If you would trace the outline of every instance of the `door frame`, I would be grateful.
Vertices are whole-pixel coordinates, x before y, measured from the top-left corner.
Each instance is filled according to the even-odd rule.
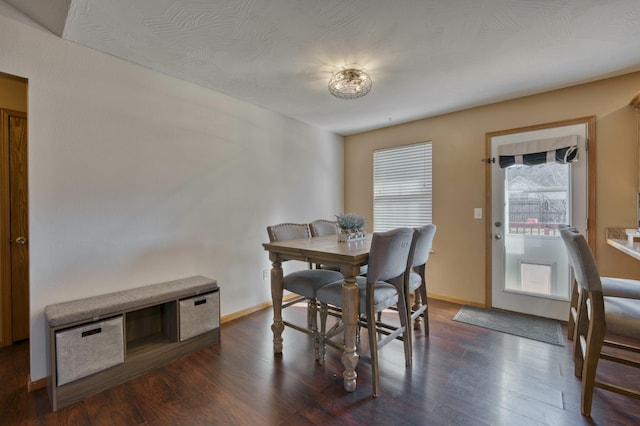
[[[486,160],[485,179],[485,254],[485,308],[490,308],[492,304],[492,219],[492,189],[491,168],[496,164],[491,161],[491,141],[493,137],[538,130],[555,127],[560,127],[585,123],[587,131],[586,147],[588,152],[587,169],[587,231],[588,242],[595,256],[596,240],[595,230],[596,216],[596,135],[595,129],[596,123],[596,116],[588,116],[579,118],[565,120],[485,133],[485,156]]]
[[[0,316],[0,347],[11,345],[13,342],[12,319],[13,314],[12,297],[11,266],[11,232],[10,209],[10,190],[5,190],[0,198]],[[27,113],[6,109],[0,109],[0,188],[9,189],[10,181],[10,165],[9,132],[8,120],[10,116],[17,116],[27,119]],[[26,287],[30,287],[28,281]]]

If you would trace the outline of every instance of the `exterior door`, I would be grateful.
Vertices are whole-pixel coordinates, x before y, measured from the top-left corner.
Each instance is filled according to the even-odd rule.
[[[2,346],[24,339],[29,338],[29,271],[28,226],[27,147],[27,119],[25,113],[6,110],[0,110],[0,129],[2,130],[0,152],[0,179],[3,189],[0,204],[0,233],[2,237],[0,251],[2,255],[0,271],[2,342]]]
[[[557,228],[557,224],[570,224],[587,234],[588,203],[587,142],[589,134],[589,123],[583,122],[544,126],[487,135],[492,157],[497,161],[491,165],[491,307],[554,319],[564,320],[568,317],[571,286],[571,274],[564,246]],[[530,166],[516,164],[502,169],[498,163],[498,153],[500,145],[529,144],[567,136],[577,136],[578,160],[570,164],[548,163]]]

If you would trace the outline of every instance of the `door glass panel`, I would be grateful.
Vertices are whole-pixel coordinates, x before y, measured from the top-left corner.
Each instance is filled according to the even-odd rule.
[[[544,297],[567,299],[569,295],[569,271],[567,266],[565,249],[557,228],[558,224],[569,223],[571,201],[570,166],[566,164],[549,163],[536,166],[512,166],[505,169],[505,215],[505,291],[518,292]]]

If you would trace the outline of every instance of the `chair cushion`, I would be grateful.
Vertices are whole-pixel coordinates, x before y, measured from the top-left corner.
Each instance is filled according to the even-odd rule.
[[[413,271],[410,272],[409,281],[409,290],[413,291],[419,288],[422,284],[422,277],[417,273]]]
[[[397,303],[398,299],[398,295],[395,287],[388,283],[380,281],[375,283],[374,296],[374,308],[375,312],[381,311]],[[342,288],[343,280],[340,280],[326,285],[318,290],[316,297],[320,302],[339,307],[342,307]],[[358,288],[359,286],[360,308],[360,314],[366,314],[366,277],[356,277]]]
[[[640,300],[617,297],[612,297],[608,296],[604,297],[605,319],[607,332],[640,340]]]
[[[601,277],[601,280],[604,296],[621,297],[635,299],[640,299],[640,281],[631,279],[627,279],[607,277]]]
[[[318,289],[327,284],[338,280],[342,280],[343,276],[340,272],[336,271],[316,269],[308,269],[290,273],[284,276],[283,281],[284,289],[307,298],[312,299],[316,298],[316,293]]]

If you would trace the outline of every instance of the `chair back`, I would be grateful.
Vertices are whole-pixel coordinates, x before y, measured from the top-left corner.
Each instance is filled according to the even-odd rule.
[[[367,278],[367,283],[374,283],[377,281],[390,281],[398,277],[403,276],[406,271],[409,252],[410,252],[414,230],[409,228],[399,228],[385,232],[373,234],[369,256]]]
[[[560,232],[563,229],[568,229],[575,233],[579,233],[578,229],[570,225],[566,224],[557,224],[557,228]]]
[[[576,228],[569,225],[563,224],[558,224],[557,227],[562,237],[562,233],[567,233],[567,235],[580,233]],[[563,242],[565,246],[568,256],[570,265],[575,270],[574,252],[569,251],[567,244],[563,237]]]
[[[276,225],[268,226],[267,230],[270,242],[291,240],[296,239],[310,238],[310,233],[308,224],[282,223]]]
[[[569,257],[574,269],[575,278],[579,286],[589,292],[597,292],[602,293],[602,287],[599,274],[594,256],[583,235],[575,232],[568,228],[560,229],[561,236],[565,244]]]
[[[429,224],[415,229],[410,252],[409,254],[407,267],[411,268],[426,264],[430,253],[434,236],[436,232],[436,224]]]
[[[337,225],[336,221],[332,221],[321,219],[313,221],[309,224],[310,232],[312,237],[318,237],[332,235],[337,234]]]

